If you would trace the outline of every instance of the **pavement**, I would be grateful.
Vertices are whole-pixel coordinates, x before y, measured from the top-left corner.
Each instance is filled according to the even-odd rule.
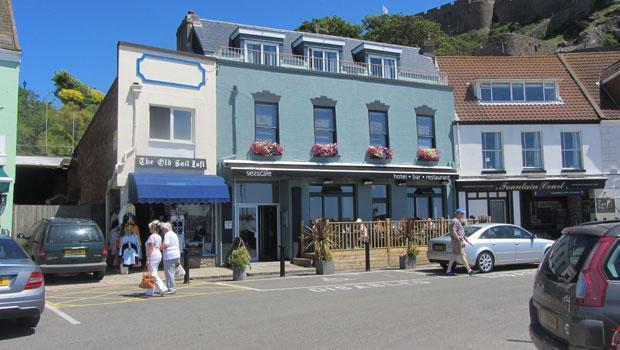
[[[47,306],[38,328],[25,331],[7,322],[0,322],[0,348],[9,350],[48,349],[203,349],[207,348],[228,349],[272,349],[276,348],[309,349],[533,349],[528,333],[528,302],[536,269],[531,266],[504,268],[490,274],[446,276],[438,266],[430,265],[411,270],[396,270],[342,273],[326,276],[306,275],[281,278],[266,278],[235,282],[229,281],[195,280],[188,285],[180,285],[176,295],[146,298],[136,285],[81,286],[68,290],[47,290]]]

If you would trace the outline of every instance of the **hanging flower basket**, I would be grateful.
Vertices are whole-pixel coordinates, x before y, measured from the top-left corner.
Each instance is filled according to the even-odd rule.
[[[337,143],[332,143],[334,144],[314,144],[311,149],[311,154],[315,157],[334,157],[338,155],[338,147]]]
[[[391,148],[386,147],[382,146],[369,146],[368,151],[370,157],[376,159],[390,160],[393,156],[393,152]]]
[[[250,147],[250,151],[256,155],[265,156],[277,156],[282,155],[284,148],[279,144],[274,142],[268,141],[254,141]]]
[[[417,159],[420,161],[438,161],[440,158],[440,152],[438,149],[432,148],[429,148],[425,149],[418,149],[417,155]]]

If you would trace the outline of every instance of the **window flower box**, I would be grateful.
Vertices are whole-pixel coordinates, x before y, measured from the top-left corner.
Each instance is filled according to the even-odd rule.
[[[390,148],[382,146],[369,146],[368,151],[368,153],[371,158],[378,159],[388,160],[392,159],[393,155],[393,150]]]
[[[311,154],[315,157],[334,157],[338,155],[338,147],[337,143],[332,143],[334,144],[314,144],[311,149]]]
[[[432,148],[428,148],[424,149],[418,149],[417,156],[417,160],[422,161],[438,161],[440,158],[440,152],[438,149]]]
[[[283,146],[277,143],[269,141],[254,141],[250,147],[250,151],[256,155],[265,156],[277,156],[282,155],[283,151]]]

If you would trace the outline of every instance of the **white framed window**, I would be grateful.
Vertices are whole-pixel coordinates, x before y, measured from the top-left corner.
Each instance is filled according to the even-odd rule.
[[[558,86],[557,82],[529,81],[525,81],[513,82],[508,81],[504,82],[482,82],[478,84],[478,95],[480,102],[487,103],[554,103],[561,102],[559,97]]]
[[[339,72],[339,53],[337,50],[333,50],[317,48],[309,48],[308,52],[310,64],[311,69],[320,71],[333,72]]]
[[[488,170],[503,170],[503,159],[502,136],[500,132],[482,132],[482,149],[483,165],[483,169]]]
[[[275,43],[256,41],[244,41],[244,48],[246,60],[247,63],[251,63],[258,64],[275,66],[279,65],[279,45]]]
[[[521,135],[522,150],[523,168],[528,169],[543,169],[543,164],[541,132],[522,132]]]
[[[369,69],[370,75],[376,77],[380,77],[390,79],[396,79],[397,75],[397,62],[395,58],[386,57],[378,56],[374,56],[370,55],[368,63],[369,63]]]
[[[188,109],[177,108],[151,105],[149,109],[149,138],[152,140],[167,141],[187,143],[193,142],[193,111]]]
[[[561,132],[562,165],[563,169],[570,169],[579,170],[583,169],[582,160],[582,150],[580,132]]]

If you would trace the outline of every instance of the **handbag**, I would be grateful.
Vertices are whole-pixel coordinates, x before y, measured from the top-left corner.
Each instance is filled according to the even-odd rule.
[[[156,279],[154,275],[149,274],[148,275],[146,271],[144,272],[143,273],[142,278],[139,284],[139,288],[144,289],[152,289],[156,287]]]
[[[175,278],[179,278],[184,277],[186,272],[181,264],[179,264],[176,269],[175,272]]]

